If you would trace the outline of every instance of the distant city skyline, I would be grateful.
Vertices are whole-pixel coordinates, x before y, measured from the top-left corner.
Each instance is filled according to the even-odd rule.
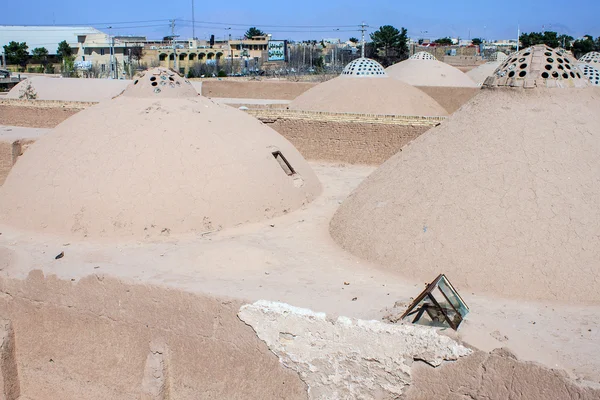
[[[600,1],[591,1],[583,7],[573,7],[564,2],[552,1],[507,0],[500,2],[465,0],[452,7],[445,1],[438,0],[425,3],[414,2],[400,5],[394,0],[380,0],[375,7],[372,2],[357,3],[338,0],[323,1],[307,0],[298,4],[268,0],[250,5],[247,1],[232,0],[225,2],[195,2],[195,34],[200,39],[208,39],[212,33],[218,38],[241,37],[249,27],[255,26],[279,39],[297,40],[360,37],[359,25],[363,21],[369,25],[366,37],[381,25],[392,25],[398,28],[406,27],[410,37],[434,39],[447,36],[465,39],[480,37],[489,40],[516,39],[518,25],[522,32],[550,30],[571,35],[576,38],[586,34],[600,37]],[[143,35],[151,39],[159,39],[170,34],[169,19],[176,19],[175,33],[183,39],[192,38],[192,1],[162,2],[151,0],[141,4],[125,3],[82,5],[81,1],[69,0],[54,2],[32,0],[24,7],[14,2],[4,3],[0,25],[50,25],[63,26],[82,25],[91,26],[114,35]]]

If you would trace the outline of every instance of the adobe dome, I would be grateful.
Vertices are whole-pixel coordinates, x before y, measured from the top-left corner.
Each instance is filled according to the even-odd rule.
[[[126,91],[124,91],[123,96],[130,97],[146,97],[151,96],[157,98],[184,98],[197,97],[198,93],[189,81],[173,71],[165,68],[153,68],[153,69],[137,74],[132,83],[128,86]]]
[[[593,64],[579,64],[578,67],[585,77],[587,77],[592,85],[596,86],[600,86],[600,70],[592,65]]]
[[[374,60],[367,58],[358,58],[347,64],[343,70],[342,75],[351,75],[357,77],[381,77],[386,76],[383,66]]]
[[[446,110],[430,97],[420,90],[402,82],[388,77],[381,66],[377,62],[367,59],[359,59],[351,62],[340,76],[320,84],[303,93],[290,103],[289,108],[293,110],[320,112],[349,113],[392,115],[433,116],[447,116]]]
[[[510,297],[570,302],[578,301],[600,303],[600,292],[592,282],[600,281],[600,186],[599,182],[600,160],[600,96],[594,87],[577,89],[541,88],[534,90],[501,88],[485,89],[442,124],[424,133],[379,167],[342,204],[331,221],[330,232],[335,241],[357,256],[382,265],[421,282],[429,281],[439,273],[444,273],[462,290]]]
[[[484,81],[484,85],[491,87],[502,86],[531,88],[536,87],[585,87],[590,85],[582,75],[571,57],[562,55],[552,48],[541,45],[537,45],[522,50],[513,54],[497,69],[495,73]]]
[[[505,61],[508,57],[505,53],[501,52],[498,51],[489,56],[489,61],[492,62],[496,62],[494,61],[501,62]]]
[[[146,72],[137,85],[130,86],[122,96],[98,104],[80,112],[59,125],[49,134],[38,140],[17,162],[0,191],[0,221],[21,229],[67,235],[94,237],[129,237],[139,239],[156,235],[210,231],[263,220],[292,211],[311,201],[320,193],[320,183],[310,167],[293,145],[273,130],[245,113],[193,94],[185,80],[162,69]],[[154,92],[152,77],[173,77],[174,87],[167,83],[159,93]]]
[[[580,58],[579,62],[588,64],[595,63],[600,63],[600,52],[597,52],[593,51],[588,53],[587,53]]]
[[[397,63],[387,68],[386,72],[389,76],[414,86],[462,87],[476,88],[477,84],[470,79],[467,75],[458,69],[445,63],[431,59],[409,59],[404,61]]]
[[[500,61],[492,61],[481,65],[471,70],[466,73],[477,85],[481,86],[486,79],[490,76],[493,75],[496,70],[503,63]]]
[[[433,55],[432,54],[427,52],[421,51],[422,52],[418,52],[409,57],[409,59],[422,60],[437,60],[437,58]]]

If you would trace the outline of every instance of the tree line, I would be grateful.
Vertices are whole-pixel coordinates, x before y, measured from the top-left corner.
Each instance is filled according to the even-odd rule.
[[[559,34],[553,31],[547,31],[543,32],[536,32],[524,33],[518,38],[523,47],[529,47],[534,45],[543,44],[552,48],[556,48],[560,47],[572,51],[574,56],[578,58],[587,53],[593,51],[600,51],[600,37],[595,39],[590,35],[585,35],[583,38],[575,40],[572,36],[564,34]]]
[[[12,41],[3,46],[7,64],[17,65],[24,70],[26,67],[30,59],[32,59],[41,65],[39,72],[54,73],[54,67],[50,64],[51,58],[48,50],[44,47],[38,47],[33,49],[30,56],[28,49],[29,48],[26,42],[18,42]],[[66,67],[73,64],[73,50],[65,40],[58,44],[58,47],[56,53],[56,58]]]

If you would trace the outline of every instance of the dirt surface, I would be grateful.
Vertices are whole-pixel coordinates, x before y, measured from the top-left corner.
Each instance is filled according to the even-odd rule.
[[[56,274],[62,279],[77,280],[90,275],[102,274],[145,284],[155,284],[208,295],[232,297],[252,302],[261,299],[285,302],[289,304],[331,314],[364,319],[381,319],[396,301],[406,304],[423,289],[424,280],[413,280],[395,271],[363,261],[340,248],[328,234],[328,224],[334,212],[351,191],[376,168],[371,167],[310,163],[324,186],[324,193],[308,206],[269,221],[212,233],[162,236],[148,241],[121,241],[68,240],[59,236],[36,235],[0,225],[0,245],[11,251],[12,257],[0,257],[1,274],[24,279],[32,269],[43,269],[46,274]],[[487,352],[501,346],[508,347],[523,360],[537,361],[551,368],[564,369],[574,376],[600,384],[600,306],[572,306],[549,302],[520,301],[488,296],[455,283],[471,310],[458,333],[458,338]],[[55,261],[55,256],[62,252],[64,257]],[[441,267],[436,272],[445,272]]]
[[[274,99],[275,100],[292,100],[309,89],[318,84],[311,82],[268,81],[228,81],[206,80],[202,82],[202,95],[207,97],[230,98]]]
[[[0,105],[0,125],[11,126],[31,127],[36,128],[53,128],[60,123],[81,110],[77,110],[64,108],[46,108]]]

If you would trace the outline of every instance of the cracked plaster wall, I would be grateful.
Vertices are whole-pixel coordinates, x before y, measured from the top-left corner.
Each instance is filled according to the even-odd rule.
[[[448,337],[439,335],[436,330],[420,326],[387,324],[377,321],[358,320],[345,317],[329,318],[324,314],[279,303],[260,300],[254,304],[244,305],[237,315],[255,330],[257,334],[280,359],[283,364],[298,373],[309,389],[309,398],[317,399],[394,399],[401,395],[411,380],[411,369],[414,360],[420,360],[436,366],[447,360],[455,360],[472,352]]]

